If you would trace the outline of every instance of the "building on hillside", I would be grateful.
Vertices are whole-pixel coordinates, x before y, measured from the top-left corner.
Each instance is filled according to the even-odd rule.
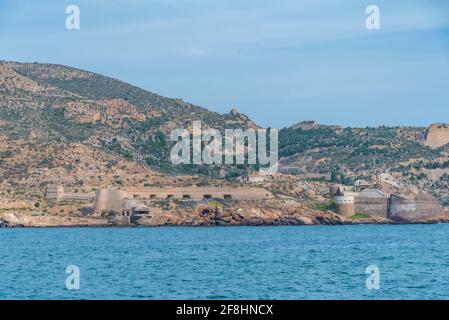
[[[62,186],[54,185],[51,185],[47,186],[45,195],[46,199],[51,201],[55,201],[57,202],[62,200],[64,195],[64,189]]]
[[[109,212],[113,211],[122,213],[126,205],[126,208],[136,207],[140,204],[144,204],[148,201],[167,200],[185,200],[200,201],[214,199],[214,198],[226,200],[257,200],[270,199],[274,196],[270,192],[263,188],[243,187],[184,187],[162,188],[132,187],[125,187],[122,189],[115,188],[99,189],[96,194],[94,201],[94,211],[98,213]]]
[[[372,185],[373,184],[365,180],[357,180],[354,182],[354,186],[358,188],[366,188]]]
[[[144,205],[141,201],[132,199],[134,200],[126,200],[124,201],[122,210],[121,214],[126,223],[134,223],[139,219],[143,217],[148,217],[150,213],[150,208]]]
[[[366,214],[372,217],[380,217],[403,221],[417,220],[426,218],[439,217],[446,215],[442,207],[431,195],[424,193],[410,193],[406,195],[402,195],[388,194],[378,189],[364,189],[359,192],[355,192],[355,187],[344,186],[340,186],[334,195],[334,199],[337,213],[345,217],[349,217],[355,214]]]
[[[92,202],[94,198],[94,194],[72,193],[67,193],[62,186],[58,185],[49,185],[46,189],[45,197],[48,201],[53,202],[69,201],[82,202]]]

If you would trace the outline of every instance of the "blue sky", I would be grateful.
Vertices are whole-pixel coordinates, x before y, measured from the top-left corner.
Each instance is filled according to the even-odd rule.
[[[228,112],[233,105],[263,126],[284,127],[302,120],[317,120],[321,123],[358,126],[395,125],[413,125],[424,126],[436,122],[449,122],[449,0],[213,0],[92,0],[50,1],[0,0],[0,59],[20,61],[57,63],[82,68],[120,79],[160,94],[185,100],[221,113]],[[371,32],[365,28],[365,7],[370,4],[378,5],[381,11],[381,30]],[[81,12],[81,30],[70,31],[65,28],[65,7],[70,4],[79,5]]]

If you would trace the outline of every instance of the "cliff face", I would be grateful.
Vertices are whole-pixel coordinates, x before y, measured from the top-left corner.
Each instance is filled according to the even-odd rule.
[[[392,195],[390,209],[390,218],[397,221],[408,222],[417,222],[429,219],[443,217],[447,217],[448,215],[433,196],[429,194],[421,192],[416,194],[410,193],[403,195]]]
[[[433,149],[436,149],[441,147],[447,144],[449,144],[449,125],[445,124],[434,124],[430,126],[426,132],[425,139],[425,145]]]

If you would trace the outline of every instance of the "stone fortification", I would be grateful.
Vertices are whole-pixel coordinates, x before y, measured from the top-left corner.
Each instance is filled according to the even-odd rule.
[[[425,140],[424,144],[429,147],[433,149],[436,149],[446,145],[449,144],[449,125],[447,124],[432,124],[427,130],[425,134]]]
[[[111,210],[122,212],[126,200],[138,200],[143,202],[147,201],[169,199],[173,199],[194,200],[198,201],[218,198],[226,200],[260,200],[272,198],[272,194],[267,190],[260,188],[256,188],[242,187],[238,188],[228,187],[209,187],[169,188],[135,188],[129,187],[121,189],[110,188],[98,190],[95,197],[94,204],[94,208],[95,212],[99,212]]]
[[[340,188],[334,198],[336,206],[336,212],[343,217],[349,217],[355,214],[366,214],[371,217],[382,218],[387,218],[398,221],[405,222],[418,221],[432,218],[447,217],[447,214],[442,207],[434,197],[428,193],[420,192],[415,193],[409,190],[405,193],[397,194],[388,194],[376,189],[366,189],[359,192],[350,191]]]

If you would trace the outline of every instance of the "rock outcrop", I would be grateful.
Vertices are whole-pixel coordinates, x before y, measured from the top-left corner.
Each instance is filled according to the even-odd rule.
[[[311,129],[318,128],[319,125],[317,121],[309,120],[310,121],[305,121],[299,122],[293,125],[292,128],[295,129],[309,130]]]
[[[0,228],[3,228],[8,227],[8,223],[0,219]]]
[[[151,227],[162,226],[267,226],[294,225],[298,226],[317,225],[342,225],[367,224],[449,223],[449,218],[446,213],[439,216],[411,216],[407,210],[401,207],[405,212],[400,219],[395,219],[383,217],[343,217],[331,211],[313,210],[299,203],[268,203],[256,206],[253,201],[247,202],[236,202],[231,205],[210,204],[190,202],[182,207],[155,208],[151,206],[150,213],[139,217],[131,223],[118,213],[98,216],[84,216],[80,213],[67,215],[51,214],[42,215],[35,212],[0,212],[0,227],[96,227],[133,226]]]
[[[343,224],[344,219],[335,213],[328,211],[319,211],[310,209],[298,204],[284,204],[277,207],[264,206],[255,206],[250,202],[246,203],[241,203],[228,207],[208,205],[200,205],[192,210],[159,212],[152,217],[142,219],[137,221],[137,225],[149,226],[172,225],[195,226],[231,226],[244,225],[248,226],[265,225],[330,225]]]
[[[449,144],[449,125],[447,124],[432,124],[427,130],[425,134],[425,140],[424,144],[429,147],[433,149],[436,149],[446,145]]]
[[[58,215],[40,215],[36,213],[20,212],[8,212],[4,213],[0,213],[0,227],[95,227],[106,226],[110,225],[109,221],[106,219],[98,217],[66,216]]]

